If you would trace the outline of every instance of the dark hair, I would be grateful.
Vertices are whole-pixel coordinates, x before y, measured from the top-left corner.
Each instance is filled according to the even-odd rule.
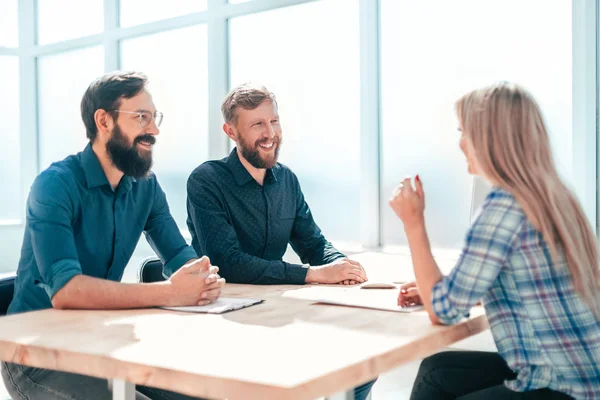
[[[112,117],[115,118],[115,113],[110,111],[116,109],[120,106],[121,98],[129,99],[137,95],[146,87],[148,79],[144,74],[137,72],[124,72],[118,71],[106,74],[92,82],[86,91],[81,102],[81,116],[86,129],[86,135],[91,142],[95,140],[97,132],[97,128],[94,115],[98,109],[102,109],[111,112]]]
[[[235,112],[236,108],[240,107],[247,110],[254,110],[265,101],[269,101],[276,105],[277,105],[275,95],[262,85],[255,85],[251,83],[244,83],[231,91],[224,100],[221,107],[222,114],[225,122],[235,124],[237,121],[237,116]]]

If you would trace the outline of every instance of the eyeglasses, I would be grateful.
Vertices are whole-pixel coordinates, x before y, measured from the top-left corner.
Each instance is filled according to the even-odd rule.
[[[150,123],[153,118],[157,127],[161,127],[160,126],[163,120],[163,113],[158,111],[152,113],[148,111],[144,111],[136,112],[120,110],[109,110],[111,111],[120,113],[133,114],[138,115],[139,122],[142,129],[147,127]]]

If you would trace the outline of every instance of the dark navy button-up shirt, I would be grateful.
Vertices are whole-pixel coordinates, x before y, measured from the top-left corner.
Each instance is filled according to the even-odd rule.
[[[287,167],[279,163],[267,171],[263,186],[257,183],[241,163],[235,149],[225,159],[206,162],[193,171],[188,181],[187,190],[188,227],[192,235],[192,244],[198,253],[210,256],[211,263],[220,267],[220,275],[233,283],[276,284],[305,284],[307,270],[305,266],[283,262],[282,258],[289,242],[304,263],[316,266],[326,264],[344,256],[327,241],[316,224],[305,200],[296,175]]]
[[[75,276],[80,274],[119,282],[126,266],[138,242],[142,231],[165,265],[164,272],[168,277],[188,260],[197,257],[193,249],[187,245],[170,214],[165,195],[153,174],[139,181],[125,175],[114,192],[92,148],[89,144],[84,151],[53,164],[39,175],[33,183],[27,203],[26,227],[18,269],[14,296],[8,312],[12,313],[51,308],[51,298]]]

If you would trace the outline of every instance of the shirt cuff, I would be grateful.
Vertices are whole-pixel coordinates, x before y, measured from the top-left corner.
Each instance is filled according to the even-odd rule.
[[[165,279],[167,279],[189,260],[199,258],[195,251],[191,246],[185,246],[163,266],[163,275]]]
[[[442,324],[447,325],[452,325],[458,323],[464,318],[469,316],[469,312],[464,313],[462,312],[450,302],[448,294],[449,288],[446,281],[447,277],[439,281],[433,286],[431,296],[432,309]]]
[[[57,292],[65,286],[74,276],[82,274],[81,266],[78,260],[74,259],[61,259],[53,264],[50,268],[51,274],[51,278],[49,282],[42,282],[38,281],[37,285],[45,290],[51,300]]]
[[[325,253],[323,259],[322,265],[330,263],[342,258],[346,258],[347,256],[339,251],[330,243],[328,243],[328,245],[325,250]]]
[[[302,265],[292,264],[284,262],[286,274],[286,280],[291,284],[297,284],[302,285],[306,283],[306,277],[308,270],[308,268]]]

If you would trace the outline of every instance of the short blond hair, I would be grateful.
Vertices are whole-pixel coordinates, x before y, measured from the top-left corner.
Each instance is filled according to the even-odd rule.
[[[237,115],[235,111],[239,107],[248,110],[253,110],[266,101],[272,102],[273,104],[277,105],[275,95],[264,86],[251,83],[244,83],[231,90],[221,105],[222,114],[225,122],[235,124],[237,123]]]

